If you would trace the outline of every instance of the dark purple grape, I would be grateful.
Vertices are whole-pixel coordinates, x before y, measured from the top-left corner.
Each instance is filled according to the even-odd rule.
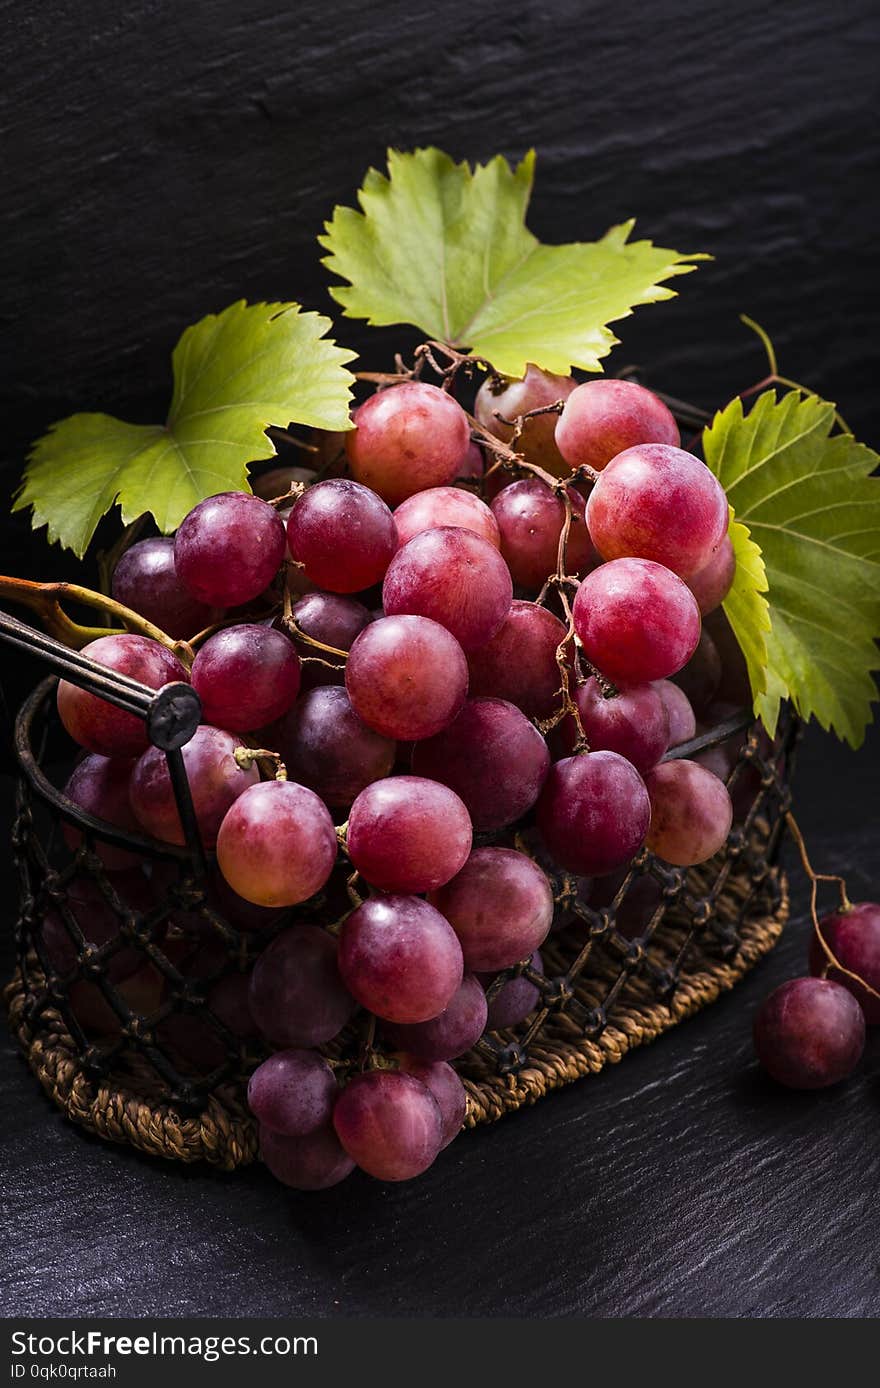
[[[346,690],[337,686],[325,686],[311,690],[300,698],[285,718],[280,729],[279,748],[290,778],[314,791],[330,807],[348,807],[368,785],[390,774],[395,762],[396,743],[370,728],[357,717]]]
[[[465,863],[472,844],[472,825],[465,805],[454,791],[439,782],[416,776],[397,776],[376,781],[364,789],[353,803],[348,819],[347,850],[352,863],[366,881],[385,892],[428,892],[450,880]]]
[[[607,697],[595,677],[591,677],[574,692],[581,724],[591,751],[606,750],[616,752],[631,762],[640,773],[645,773],[657,764],[667,749],[669,741],[669,718],[661,694],[651,684],[635,684]],[[574,750],[577,732],[573,718],[568,716],[562,726],[560,739],[568,755]]]
[[[525,1020],[538,1006],[541,995],[540,990],[529,978],[519,975],[505,981],[488,1001],[487,1030],[501,1030],[515,1026]],[[544,973],[543,964],[540,952],[536,950],[530,960],[531,969],[540,974]],[[479,975],[481,983],[488,991],[497,974],[492,972]]]
[[[242,492],[225,492],[210,497],[198,504],[183,520],[175,536],[174,555],[177,574],[189,592],[200,602],[224,608],[241,606],[256,598],[269,587],[284,558],[286,539],[283,523],[272,507],[256,496]]]
[[[696,713],[702,715],[714,698],[720,684],[722,672],[720,655],[711,636],[704,628],[701,632],[697,647],[685,666],[672,676],[673,683],[683,690]]]
[[[419,1080],[402,1071],[376,1070],[354,1076],[339,1096],[332,1121],[342,1145],[359,1167],[380,1180],[399,1181],[417,1176],[430,1166],[441,1148],[443,1137],[443,1123],[440,1107],[431,1090]]]
[[[431,901],[450,923],[460,941],[466,967],[473,970],[497,972],[531,955],[547,936],[552,922],[554,905],[550,884],[544,872],[531,858],[513,849],[487,847],[475,849],[456,878],[432,894]]]
[[[493,696],[511,702],[529,717],[542,719],[550,717],[559,707],[561,698],[561,676],[556,657],[557,650],[566,637],[566,626],[546,608],[531,602],[514,600],[507,617],[490,641],[468,655],[471,696]]]
[[[334,478],[309,487],[293,507],[287,522],[288,544],[292,558],[303,566],[306,576],[321,589],[338,593],[354,593],[371,587],[382,579],[397,547],[397,533],[390,509],[376,493],[358,482],[343,478]]]
[[[301,1137],[329,1124],[339,1089],[332,1068],[316,1050],[288,1049],[274,1053],[251,1074],[247,1093],[248,1105],[262,1127],[292,1137]]]
[[[261,728],[279,718],[292,707],[300,688],[300,662],[292,643],[280,632],[259,624],[240,624],[221,630],[205,642],[196,655],[191,672],[192,685],[200,697],[205,721],[232,732],[243,732]]]
[[[442,1126],[441,1150],[447,1147],[461,1130],[467,1111],[467,1094],[460,1078],[451,1065],[444,1061],[432,1062],[420,1061],[413,1057],[405,1055],[400,1058],[400,1068],[425,1085],[433,1095],[440,1109]]]
[[[77,874],[66,886],[66,906],[88,945],[97,949],[119,939],[123,918],[115,910],[93,878]],[[69,973],[76,964],[78,948],[66,925],[60,908],[52,904],[48,909],[41,926],[42,941],[52,967],[61,974]],[[155,903],[149,884],[140,869],[127,869],[114,874],[113,887],[123,909],[143,915],[150,911]],[[132,945],[125,944],[108,958],[105,967],[109,978],[116,983],[133,974],[148,961],[142,951]]]
[[[135,611],[174,639],[187,640],[206,628],[215,620],[216,610],[192,597],[177,576],[174,559],[174,541],[172,537],[158,536],[138,541],[123,553],[112,575],[112,595],[115,600]]]
[[[557,568],[559,542],[565,519],[565,509],[562,499],[545,483],[534,476],[506,485],[492,501],[491,508],[500,532],[502,554],[509,567],[514,583],[522,588],[537,591]],[[569,575],[582,575],[601,562],[591,541],[585,518],[585,501],[579,493],[569,487],[568,494],[572,507],[572,520],[567,540],[565,570]]]
[[[822,936],[843,968],[857,975],[876,993],[880,992],[880,904],[869,902],[853,903],[850,909],[831,912],[820,918],[819,925]],[[880,1000],[854,980],[835,969],[814,933],[811,938],[809,960],[811,974],[824,975],[849,989],[862,1007],[868,1025],[880,1025]]]
[[[245,1039],[256,1036],[258,1031],[250,1010],[249,1000],[250,972],[226,973],[212,984],[207,996],[207,1005],[210,1012],[238,1038]]]
[[[537,823],[544,843],[554,860],[571,872],[596,877],[614,870],[630,860],[642,846],[650,823],[651,807],[644,781],[629,761],[612,751],[596,751],[559,761],[551,768],[538,803]]]
[[[459,795],[467,808],[475,829],[483,831],[504,827],[520,819],[536,801],[550,766],[550,756],[545,740],[519,709],[505,700],[492,698],[467,699],[456,720],[442,732],[417,744],[413,756],[413,772],[441,782],[450,787]]]
[[[326,1189],[338,1184],[353,1171],[355,1164],[342,1147],[332,1126],[328,1124],[303,1137],[290,1137],[260,1127],[260,1153],[262,1160],[275,1178],[293,1189],[313,1191]]]
[[[484,990],[473,974],[465,974],[461,984],[443,1012],[428,1021],[407,1025],[384,1024],[383,1033],[393,1047],[421,1060],[430,1061],[451,1060],[463,1054],[473,1046],[486,1029],[487,1005]]]
[[[291,614],[296,624],[307,636],[337,650],[349,652],[356,637],[370,624],[371,616],[365,605],[350,597],[317,591],[306,594],[293,604]],[[301,692],[323,685],[340,684],[344,681],[345,665],[342,660],[294,636],[293,643],[301,659],[309,661],[301,667]],[[275,624],[287,634],[280,617]]]
[[[268,1041],[279,1048],[316,1046],[332,1040],[352,1016],[355,1004],[340,978],[336,940],[318,926],[303,924],[282,931],[260,955],[252,971],[250,994],[251,1011],[258,1028]]]
[[[344,983],[360,1003],[385,1021],[408,1024],[426,1021],[444,1011],[463,981],[462,949],[449,922],[435,908],[418,896],[386,895],[369,898],[345,919],[339,939],[339,970]]]
[[[861,1059],[865,1042],[865,1019],[861,1007],[848,989],[829,979],[805,977],[786,981],[764,1001],[755,1018],[754,1043],[758,1058],[773,1078],[783,1085],[798,1089],[816,1089],[832,1085],[848,1077]]]
[[[77,764],[61,792],[82,810],[118,829],[138,833],[140,828],[129,801],[129,783],[133,762],[129,759],[108,758],[94,754],[88,754]],[[95,838],[94,850],[108,871],[117,871],[138,866],[141,861],[140,855]],[[73,851],[78,848],[83,838],[82,832],[66,821],[62,821],[62,832],[66,843]]]

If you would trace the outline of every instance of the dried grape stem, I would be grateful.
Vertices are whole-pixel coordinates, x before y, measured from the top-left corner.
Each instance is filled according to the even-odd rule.
[[[287,781],[286,767],[279,753],[268,749],[242,746],[234,749],[233,756],[239,767],[246,769],[256,762],[265,762],[273,768],[274,779],[280,781]]]
[[[117,628],[83,626],[73,621],[63,610],[62,602],[69,601],[109,614],[120,622],[124,629],[156,641],[172,651],[190,669],[193,657],[189,643],[176,640],[137,613],[111,598],[79,585],[65,582],[39,583],[14,577],[0,576],[0,595],[29,608],[39,615],[48,633],[73,649],[78,650],[99,637],[120,634]]]
[[[814,932],[826,957],[826,962],[823,976],[827,976],[828,969],[832,967],[843,976],[856,983],[874,998],[880,1001],[880,994],[858,974],[844,967],[829,945],[821,930],[817,912],[818,887],[820,882],[832,882],[838,884],[842,912],[852,911],[852,904],[847,893],[845,879],[839,875],[818,873],[812,867],[801,831],[792,813],[788,811],[785,816],[785,821],[798,849],[802,864],[811,884],[810,910]]]

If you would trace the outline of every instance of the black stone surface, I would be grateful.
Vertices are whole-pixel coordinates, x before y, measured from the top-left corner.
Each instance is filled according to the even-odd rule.
[[[381,163],[386,145],[439,144],[461,158],[540,151],[532,227],[548,241],[589,237],[636,213],[640,232],[667,246],[711,251],[717,259],[680,283],[681,297],[622,323],[616,363],[642,362],[652,383],[711,408],[764,373],[763,357],[736,317],[748,311],[774,334],[784,370],[836,398],[859,435],[878,440],[876,294],[878,22],[873,2],[766,4],[766,0],[510,3],[338,0],[331,6],[221,0],[90,0],[90,5],[2,3],[4,190],[0,205],[2,488],[7,497],[19,478],[27,442],[72,409],[105,409],[136,421],[160,420],[168,398],[168,353],[186,323],[237,298],[290,298],[331,310],[313,239],[336,201],[349,201],[368,163]],[[358,1177],[326,1196],[292,1197],[256,1168],[235,1178],[153,1162],[83,1135],[56,1115],[4,1038],[0,1060],[0,1308],[7,1314],[219,1314],[618,1316],[858,1316],[880,1312],[880,1097],[877,1038],[857,1079],[821,1095],[784,1094],[762,1078],[750,1058],[750,1016],[770,986],[802,968],[806,946],[805,892],[798,890],[792,923],[776,953],[727,999],[621,1065],[456,1143],[421,1181],[389,1188]],[[819,863],[849,873],[854,897],[878,896],[876,733],[858,757],[811,733],[802,756],[797,808]],[[36,578],[75,573],[73,561],[47,549],[20,517],[3,527],[3,569]],[[338,335],[381,366],[402,338],[342,321]],[[35,672],[3,656],[3,681],[14,701]],[[12,912],[9,864],[2,862],[4,899]]]

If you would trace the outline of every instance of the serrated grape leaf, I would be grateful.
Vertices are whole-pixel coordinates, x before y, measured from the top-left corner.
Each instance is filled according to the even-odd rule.
[[[736,568],[733,583],[723,605],[730,624],[737,635],[746,660],[752,691],[762,694],[766,692],[768,663],[766,637],[771,629],[769,605],[765,595],[769,587],[761,550],[752,538],[748,527],[736,518],[731,507],[729,533],[736,560]]]
[[[726,491],[738,519],[747,525],[762,553],[769,587],[770,630],[767,634],[766,688],[754,685],[755,708],[770,732],[775,731],[781,699],[789,696],[802,717],[813,717],[857,748],[862,743],[877,690],[871,673],[880,666],[876,639],[880,633],[880,478],[871,476],[880,457],[848,434],[832,433],[836,415],[833,404],[794,389],[778,399],[775,389],[764,392],[746,416],[739,397],[718,414],[704,433],[704,456]],[[735,600],[724,608],[747,655],[755,636],[754,617]]]
[[[635,306],[675,296],[662,282],[695,269],[695,261],[706,258],[656,247],[649,241],[629,242],[633,221],[612,228],[599,242],[543,246],[524,224],[533,182],[535,158],[533,150],[513,169],[500,155],[483,166],[456,162],[435,147],[408,153],[388,151],[388,177],[371,168],[358,195],[361,210],[338,206],[318,241],[329,253],[322,262],[347,285],[334,285],[330,291],[349,317],[364,318],[377,327],[408,322],[436,339],[485,357],[503,374],[522,377],[528,361],[560,374],[575,366],[594,372],[617,341],[607,325],[630,314]]]
[[[344,367],[355,355],[326,337],[331,322],[292,303],[254,304],[239,301],[185,329],[172,355],[174,391],[166,424],[154,426],[129,424],[102,413],[75,414],[53,426],[32,448],[13,510],[33,507],[33,528],[47,525],[49,541],[62,543],[82,558],[101,517],[118,501],[125,524],[150,511],[163,534],[174,530],[189,510],[205,497],[226,490],[250,490],[246,464],[275,455],[275,447],[264,431],[270,425],[284,427],[292,423],[334,430],[348,429],[352,376]]]

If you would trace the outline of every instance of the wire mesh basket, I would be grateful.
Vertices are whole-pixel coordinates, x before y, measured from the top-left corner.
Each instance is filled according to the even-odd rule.
[[[3,618],[5,639],[37,649],[65,677],[89,687],[144,717],[151,740],[166,753],[188,842],[183,849],[138,836],[93,818],[64,796],[47,773],[57,726],[54,677],[46,680],[28,697],[16,721],[15,748],[19,771],[13,849],[20,880],[16,973],[6,992],[12,1027],[40,1084],[69,1117],[102,1136],[183,1161],[203,1159],[230,1170],[256,1156],[256,1131],[245,1102],[246,1079],[266,1052],[247,1014],[247,971],[278,931],[305,920],[331,930],[345,904],[345,873],[338,868],[320,897],[271,918],[244,918],[199,844],[180,749],[198,722],[198,699],[183,685],[132,693],[133,682],[105,671],[10,618]],[[787,712],[774,742],[745,715],[731,719],[670,753],[683,756],[724,744],[736,755],[728,783],[735,806],[734,826],[723,851],[697,869],[672,869],[643,850],[622,877],[587,882],[560,872],[545,860],[528,819],[511,832],[480,841],[514,843],[537,858],[550,877],[557,903],[553,930],[541,950],[544,971],[525,960],[490,984],[489,999],[516,976],[535,990],[533,1013],[517,1027],[485,1034],[475,1048],[455,1063],[468,1091],[468,1125],[495,1119],[655,1038],[726,991],[775,944],[788,914],[787,882],[777,862],[799,726]],[[361,1064],[365,1033],[357,1018],[327,1050],[339,1064]],[[78,920],[85,909],[91,922],[87,939]]]

